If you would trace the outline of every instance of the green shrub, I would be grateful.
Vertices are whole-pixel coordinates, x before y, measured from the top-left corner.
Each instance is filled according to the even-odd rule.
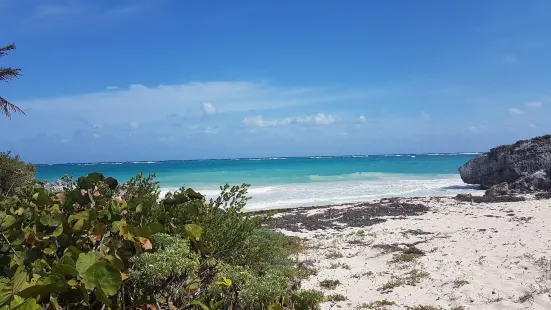
[[[294,309],[299,310],[319,310],[320,308],[319,304],[324,301],[324,295],[322,292],[314,290],[303,290],[293,293],[290,299]]]
[[[33,184],[35,176],[36,170],[32,164],[28,164],[24,162],[17,156],[12,157],[10,153],[0,152],[0,196],[5,195],[13,194],[16,189],[25,186]]]
[[[320,286],[325,289],[333,290],[334,289],[339,285],[341,284],[339,280],[336,280],[326,279],[322,281],[320,281]]]
[[[192,301],[191,296],[180,289],[182,282],[184,287],[190,287],[199,277],[199,255],[191,250],[188,243],[184,239],[160,233],[162,234],[154,234],[151,238],[153,248],[151,252],[141,254],[130,259],[131,266],[129,274],[130,275],[128,289],[132,291],[131,295],[139,297],[141,303],[147,303],[162,298],[170,299],[174,304],[187,304]]]
[[[331,302],[335,302],[346,301],[347,299],[347,297],[341,294],[331,294],[333,295],[328,295],[325,299],[326,301]]]
[[[159,186],[152,176],[138,175],[127,183],[119,185],[115,180],[96,173],[74,180],[66,178],[68,185],[61,193],[52,193],[39,186],[21,186],[15,195],[0,197],[0,265],[4,266],[0,271],[0,307],[9,306],[25,309],[52,308],[90,309],[112,308],[145,309],[148,304],[163,304],[180,309],[194,307],[212,310],[225,308],[237,310],[267,308],[273,305],[285,305],[290,309],[299,310],[318,309],[323,297],[307,291],[299,292],[297,279],[302,272],[296,267],[295,255],[301,248],[299,240],[261,227],[270,219],[265,216],[254,216],[241,212],[247,200],[247,186],[235,187],[224,186],[220,198],[206,202],[204,196],[190,189],[182,189],[158,201]]]

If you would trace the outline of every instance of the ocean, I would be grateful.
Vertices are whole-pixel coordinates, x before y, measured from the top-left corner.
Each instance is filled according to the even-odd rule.
[[[185,185],[201,192],[209,197],[214,197],[220,192],[219,187],[224,184],[236,185],[244,183],[252,184],[249,192],[253,199],[247,205],[248,210],[336,204],[366,201],[385,197],[438,196],[449,196],[461,193],[477,193],[476,187],[462,183],[457,168],[475,156],[474,152],[460,154],[416,154],[330,157],[318,156],[295,158],[278,157],[274,158],[250,158],[219,160],[206,160],[94,163],[41,165],[37,166],[38,180],[55,181],[65,174],[77,177],[93,172],[99,172],[123,182],[140,172],[146,174],[155,173],[162,188],[161,195]]]

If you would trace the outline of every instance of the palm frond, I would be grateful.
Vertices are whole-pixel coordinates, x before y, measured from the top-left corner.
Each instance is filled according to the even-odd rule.
[[[2,114],[11,119],[11,114],[14,113],[19,113],[25,115],[24,111],[15,105],[9,102],[5,99],[2,97],[0,97],[0,114]]]
[[[0,48],[0,57],[6,56],[8,52],[15,50],[16,48],[15,44],[11,44],[4,47]]]
[[[21,70],[16,68],[6,67],[0,67],[0,81],[5,81],[13,79],[18,77],[19,75]]]

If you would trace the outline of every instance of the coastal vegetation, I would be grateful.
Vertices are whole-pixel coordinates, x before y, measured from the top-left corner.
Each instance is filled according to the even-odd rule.
[[[52,190],[34,181],[34,167],[4,152],[0,157],[0,267],[0,309],[175,309],[293,309],[297,310],[318,309],[325,296],[319,291],[300,290],[300,281],[312,274],[297,264],[296,256],[303,249],[300,240],[265,228],[272,218],[268,215],[250,214],[241,211],[248,201],[247,186],[221,186],[219,198],[208,200],[196,191],[185,187],[159,200],[159,184],[154,177],[140,174],[123,184],[96,172],[76,179],[64,176],[62,189]]]

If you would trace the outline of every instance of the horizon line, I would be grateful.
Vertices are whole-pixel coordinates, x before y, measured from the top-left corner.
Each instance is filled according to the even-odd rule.
[[[231,160],[235,161],[240,160],[270,160],[293,159],[319,159],[342,158],[362,158],[382,156],[384,157],[397,156],[438,156],[461,155],[478,155],[485,152],[472,152],[440,152],[418,153],[414,153],[366,154],[340,155],[321,155],[299,156],[280,156],[258,157],[219,158],[193,159],[177,159],[159,160],[111,161],[87,162],[76,162],[54,163],[49,164],[41,163],[36,164],[30,163],[36,166],[77,165],[117,164],[150,164],[172,162],[183,162],[206,161],[212,161]]]

